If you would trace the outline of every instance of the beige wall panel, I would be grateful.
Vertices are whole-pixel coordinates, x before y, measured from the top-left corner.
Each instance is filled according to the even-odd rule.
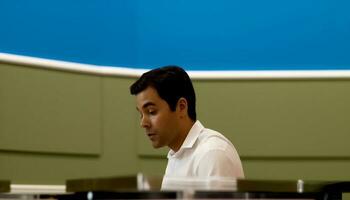
[[[350,157],[350,145],[348,145],[350,128],[350,80],[312,80],[246,81],[203,81],[195,83],[198,94],[198,116],[206,126],[220,131],[232,140],[242,156],[271,156],[294,157]]]
[[[101,151],[101,78],[94,76],[54,71],[24,67],[0,65],[0,149],[12,151],[28,151],[37,152],[60,153],[93,154],[98,155]]]
[[[245,172],[246,178],[251,179],[279,180],[295,180],[299,179],[306,180],[318,180],[323,181],[327,180],[342,181],[350,181],[350,160],[348,159],[287,159],[283,159],[243,159],[243,165]]]
[[[128,95],[128,88],[133,80],[113,77],[102,77],[94,76],[100,80],[96,83],[97,93],[102,97],[98,104],[101,109],[101,114],[97,115],[98,121],[101,125],[98,139],[94,140],[100,145],[99,155],[81,153],[77,154],[63,153],[55,153],[53,154],[45,149],[39,152],[31,151],[18,151],[0,150],[0,177],[11,181],[18,184],[64,184],[66,179],[98,177],[106,177],[126,175],[135,175],[139,170],[136,149],[136,127],[135,123],[137,116],[133,109],[135,108],[132,96]],[[78,138],[71,137],[63,141],[67,143],[71,142],[80,143],[86,143],[86,141],[92,139],[85,135]],[[81,75],[72,73],[64,73],[65,75],[74,79],[79,82]],[[49,138],[45,137],[40,141],[46,143],[51,142],[54,146],[57,141],[53,141]],[[48,71],[47,76],[53,77],[56,73],[60,74],[63,72],[52,71]],[[78,118],[84,118],[85,112],[79,112]],[[78,84],[75,87],[84,89],[86,87]],[[29,71],[34,70],[39,70],[31,68],[24,69]],[[66,96],[63,98],[70,100],[71,96]],[[34,129],[29,126],[29,130]],[[73,93],[72,97],[76,97]],[[39,148],[35,146],[32,148]]]

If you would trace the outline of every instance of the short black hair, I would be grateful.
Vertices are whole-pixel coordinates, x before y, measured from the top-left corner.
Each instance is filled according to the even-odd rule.
[[[169,106],[172,111],[175,111],[178,100],[182,97],[186,99],[188,104],[188,114],[190,118],[194,121],[196,121],[196,100],[194,88],[191,80],[185,70],[180,67],[176,66],[166,66],[158,68],[149,71],[145,73],[134,83],[130,87],[130,92],[132,95],[136,95],[144,90],[149,87],[153,87],[157,91],[159,96],[168,103]]]

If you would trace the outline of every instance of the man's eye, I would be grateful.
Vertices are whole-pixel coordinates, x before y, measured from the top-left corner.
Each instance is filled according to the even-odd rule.
[[[156,111],[154,110],[149,110],[148,113],[152,115],[155,115],[156,113]]]

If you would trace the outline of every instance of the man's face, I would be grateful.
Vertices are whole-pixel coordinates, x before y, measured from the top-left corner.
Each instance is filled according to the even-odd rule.
[[[156,90],[152,87],[148,87],[144,90],[136,95],[136,105],[139,112],[141,121],[140,123],[141,127],[145,129],[145,132],[151,141],[154,148],[158,148],[166,146],[170,146],[175,143],[178,137],[179,133],[179,115],[177,111],[171,111],[169,106],[166,101],[161,98]]]

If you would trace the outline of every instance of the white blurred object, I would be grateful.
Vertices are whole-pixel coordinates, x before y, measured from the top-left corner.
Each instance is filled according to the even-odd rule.
[[[140,190],[150,190],[150,186],[149,182],[148,182],[146,177],[141,173],[138,173],[137,176],[137,189]]]
[[[227,191],[236,191],[237,189],[237,180],[233,178],[229,177],[204,177],[206,178],[200,177],[169,177],[165,176],[163,179],[162,188],[162,190],[193,190],[206,190]]]
[[[11,188],[10,193],[13,194],[58,194],[65,193],[66,191],[66,186],[64,185],[29,185],[15,184],[11,184]]]

